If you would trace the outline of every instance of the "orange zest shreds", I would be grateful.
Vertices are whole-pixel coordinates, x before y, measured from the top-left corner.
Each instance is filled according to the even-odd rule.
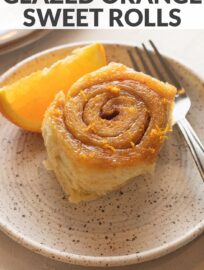
[[[97,120],[93,122],[88,125],[85,129],[87,131],[91,131],[95,133],[96,133],[97,129],[96,131],[96,124],[101,122],[101,119],[100,121],[98,120]]]
[[[79,155],[81,156],[80,157],[86,160],[87,158],[88,160],[88,155],[83,153]]]
[[[52,115],[55,117],[57,117],[61,115],[62,113],[62,111],[58,109],[56,109],[52,111]]]
[[[86,160],[89,159],[94,158],[96,154],[94,153],[96,152],[92,152],[87,154],[82,153],[80,156],[84,159]]]
[[[94,132],[95,134],[96,130],[95,123],[93,123],[89,125],[84,129],[89,132],[90,131]]]
[[[172,131],[172,129],[168,124],[164,129],[160,128],[157,126],[155,127],[157,128],[152,129],[150,135],[151,136],[156,136],[160,138],[161,139],[163,139],[167,137],[166,135],[167,133]]]
[[[103,148],[108,149],[109,149],[113,152],[117,151],[116,150],[114,147],[107,143],[108,144],[104,144],[103,147]]]
[[[127,110],[128,112],[133,113],[137,111],[136,107],[128,107]]]
[[[107,86],[106,89],[110,91],[111,93],[116,94],[118,95],[120,92],[120,88],[117,86],[109,85],[111,86]]]
[[[108,140],[106,139],[102,139],[100,142],[105,145],[106,144],[108,144]]]
[[[80,95],[84,100],[86,103],[88,100],[87,95],[85,94],[83,90],[81,90],[80,93]]]

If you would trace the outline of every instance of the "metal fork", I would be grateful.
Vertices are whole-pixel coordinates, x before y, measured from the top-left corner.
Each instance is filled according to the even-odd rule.
[[[130,59],[135,70],[144,72],[165,82],[167,81],[173,85],[177,88],[177,93],[175,99],[175,106],[173,114],[175,123],[176,123],[181,131],[190,150],[201,176],[204,182],[204,147],[201,142],[196,133],[189,122],[186,118],[186,116],[191,106],[191,101],[178,79],[173,68],[170,64],[167,59],[162,56],[156,47],[154,43],[150,40],[150,44],[154,52],[154,56],[146,47],[144,44],[142,44],[143,52],[137,47],[135,47],[135,54],[130,49],[128,52]],[[143,67],[143,71],[140,67],[139,60]],[[135,58],[137,56],[139,61],[137,62]]]

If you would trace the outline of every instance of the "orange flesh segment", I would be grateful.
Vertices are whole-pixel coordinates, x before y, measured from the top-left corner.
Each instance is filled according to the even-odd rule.
[[[71,85],[83,75],[98,69],[106,64],[106,60],[104,48],[101,44],[96,43],[76,50],[72,54],[54,64],[49,68],[45,68],[29,75],[10,85],[4,87],[0,89],[0,110],[5,117],[18,126],[33,132],[41,132],[41,126],[45,111],[55,97],[56,93],[62,90],[66,94]]]

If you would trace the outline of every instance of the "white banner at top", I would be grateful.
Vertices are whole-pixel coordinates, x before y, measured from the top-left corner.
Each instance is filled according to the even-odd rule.
[[[199,29],[204,28],[204,0],[0,0],[0,29],[35,29],[44,28],[49,29],[53,28],[58,29],[66,28],[93,29],[102,29],[143,28],[167,28],[172,29],[176,28],[185,29]]]

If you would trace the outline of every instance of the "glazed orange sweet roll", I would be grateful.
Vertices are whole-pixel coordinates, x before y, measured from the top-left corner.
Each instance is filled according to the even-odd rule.
[[[114,63],[108,65],[82,77],[69,90],[67,96],[62,92],[57,95],[54,101],[45,114],[42,131],[48,155],[49,166],[55,173],[63,189],[71,202],[76,202],[94,199],[120,187],[136,176],[144,173],[153,171],[158,153],[166,136],[167,132],[171,130],[172,120],[172,111],[176,89],[167,83],[161,82],[147,75],[135,71],[121,64]]]

